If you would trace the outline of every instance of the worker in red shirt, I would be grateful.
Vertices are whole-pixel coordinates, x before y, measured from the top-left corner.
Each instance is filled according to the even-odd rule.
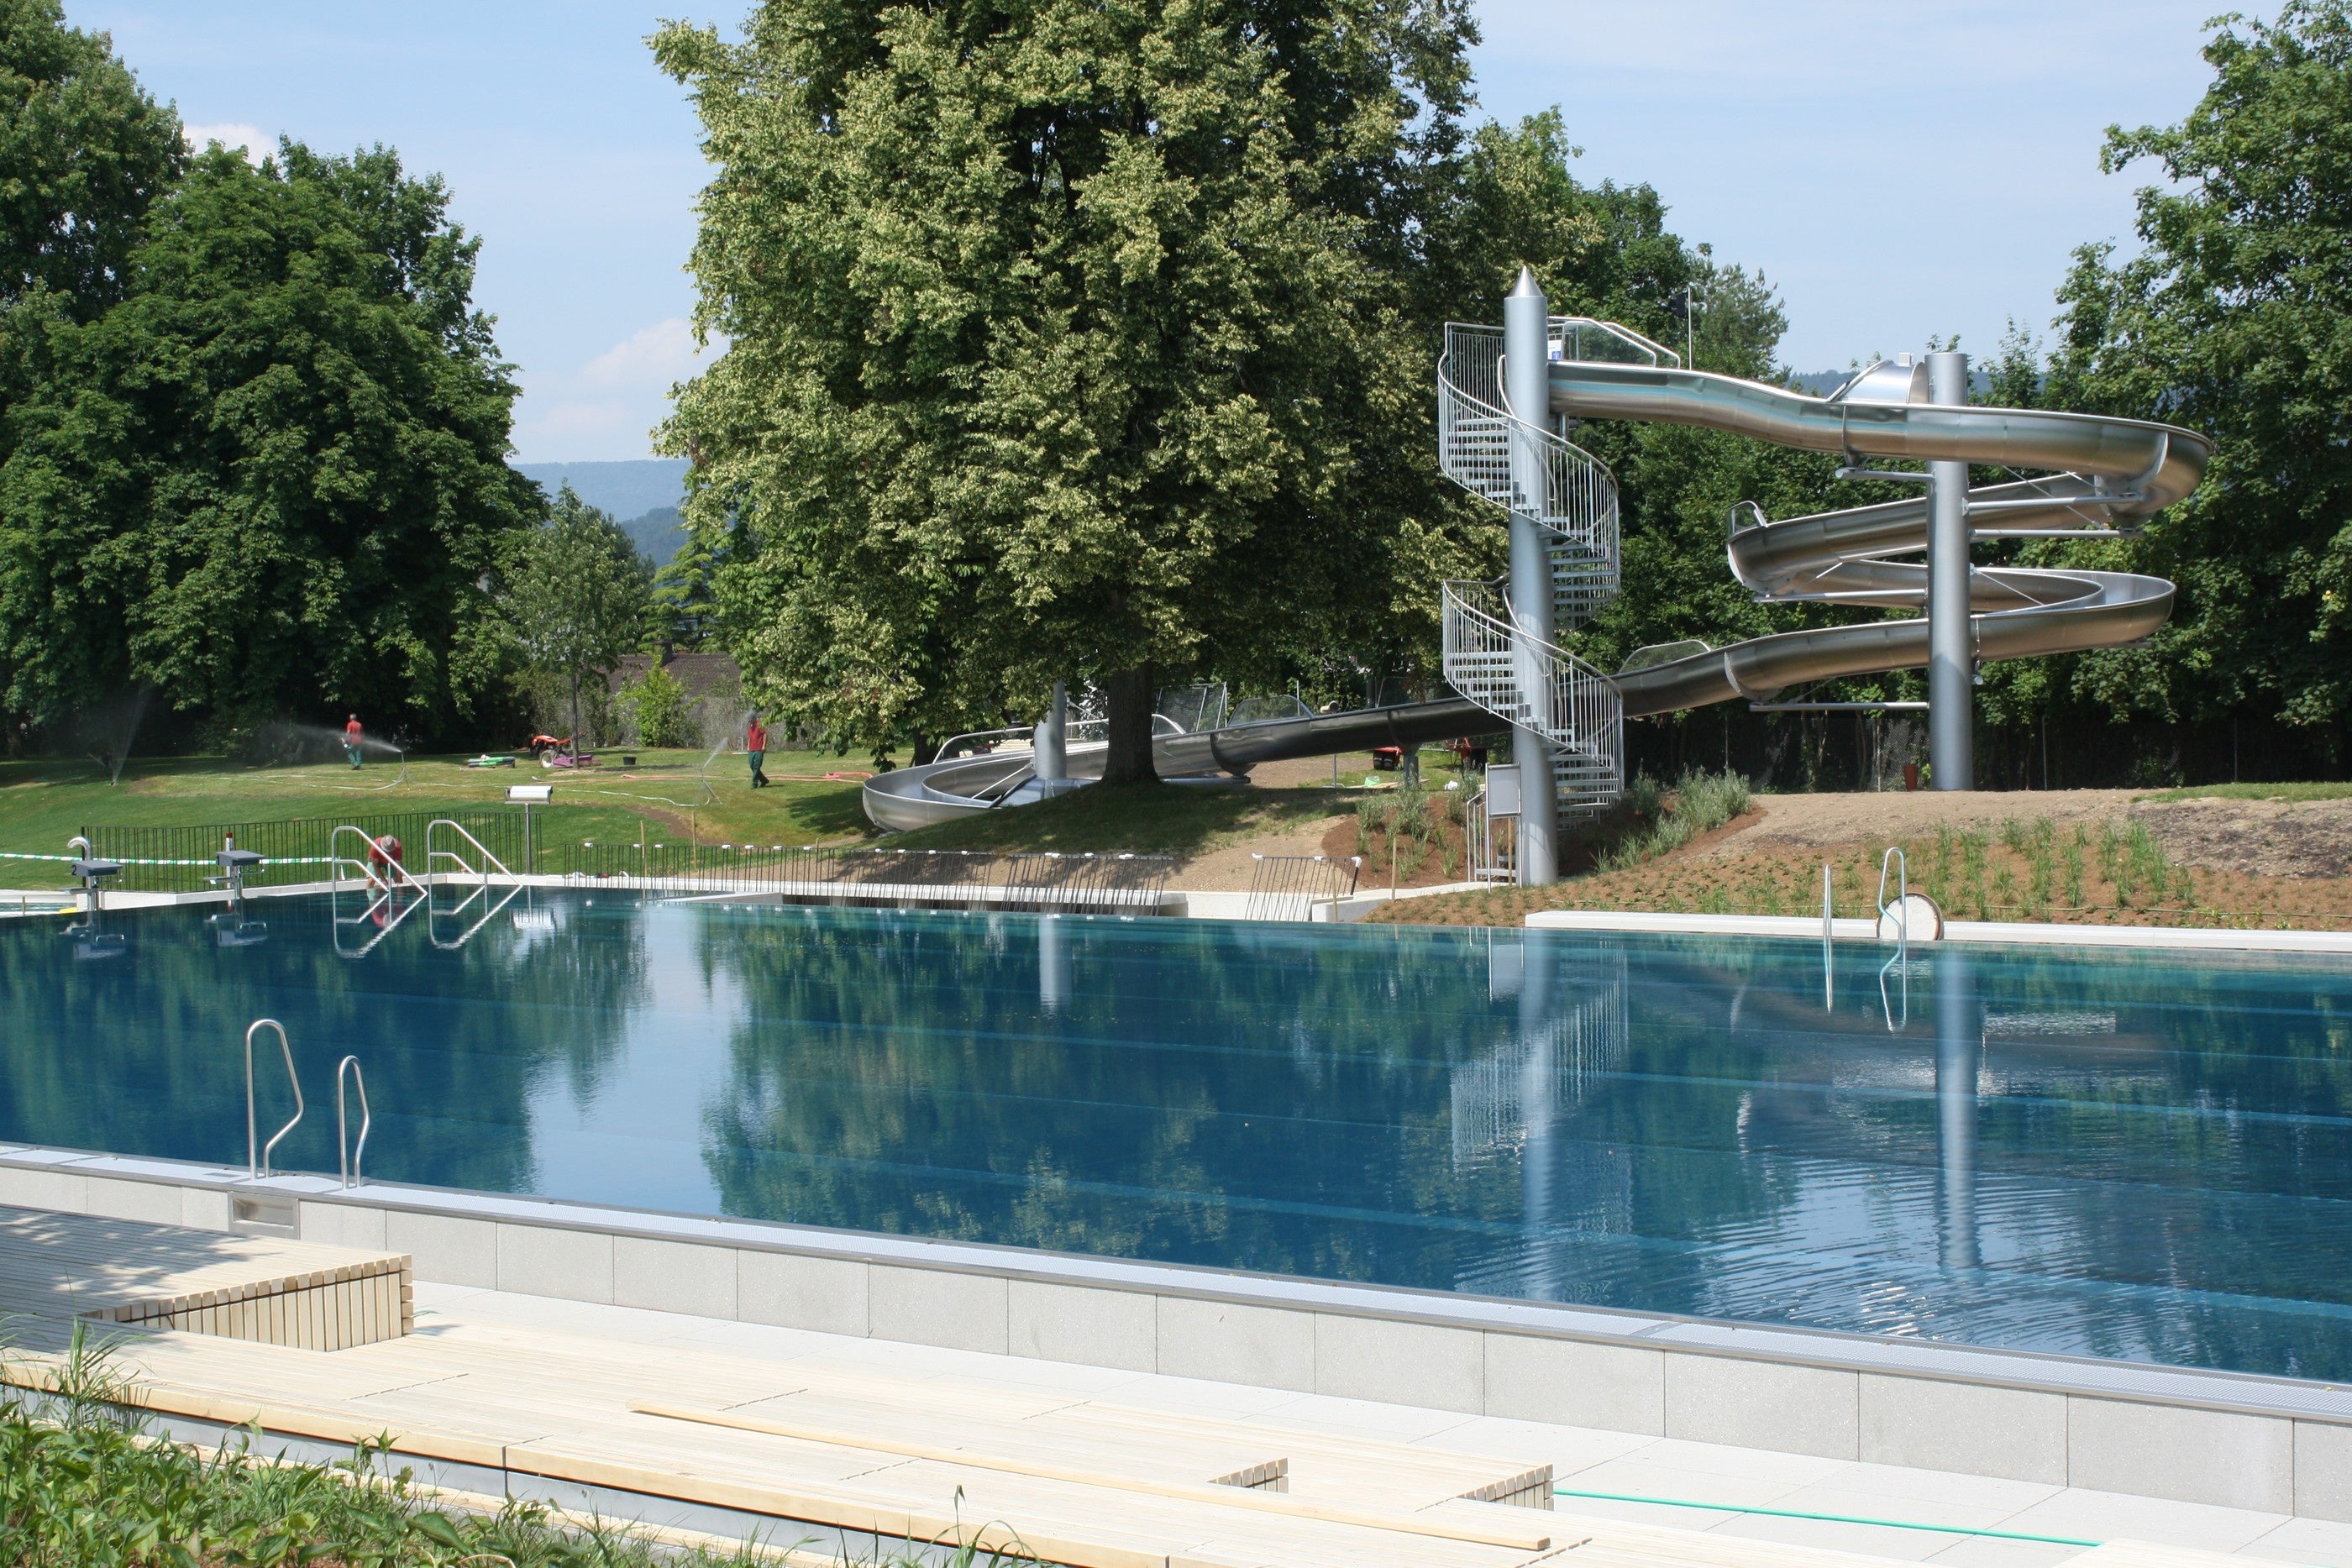
[[[347,724],[344,728],[344,745],[351,767],[356,770],[362,766],[362,727],[355,713],[349,716]]]
[[[746,750],[749,760],[751,786],[754,789],[767,787],[770,783],[763,771],[764,755],[767,744],[767,733],[756,712],[750,716],[746,739]]]

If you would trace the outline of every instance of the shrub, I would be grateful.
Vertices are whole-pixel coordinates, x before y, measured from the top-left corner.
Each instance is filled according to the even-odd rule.
[[[621,699],[630,711],[637,728],[640,746],[659,748],[685,747],[696,742],[688,694],[684,685],[657,664],[649,668],[644,676],[624,688]]]

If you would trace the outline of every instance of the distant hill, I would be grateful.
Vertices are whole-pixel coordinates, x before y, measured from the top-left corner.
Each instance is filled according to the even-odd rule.
[[[667,564],[686,541],[687,536],[679,512],[675,507],[664,507],[650,510],[635,517],[619,519],[620,526],[630,537],[641,552],[652,559],[656,566]]]
[[[685,459],[646,459],[642,460],[514,465],[518,472],[540,484],[551,497],[567,481],[583,500],[619,519],[637,518],[658,508],[675,508],[681,503],[688,464]]]
[[[686,537],[678,511],[688,465],[684,459],[647,459],[644,460],[514,465],[516,470],[552,495],[566,482],[584,502],[613,516],[643,553],[658,565],[667,563]]]

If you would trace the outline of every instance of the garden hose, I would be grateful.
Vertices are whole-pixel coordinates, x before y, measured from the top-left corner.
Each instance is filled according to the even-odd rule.
[[[1987,1528],[1937,1524],[1804,1511],[1739,1505],[1604,1491],[1554,1487],[1554,1496],[1635,1503],[1664,1507],[1709,1510],[1714,1511],[1863,1525],[2088,1548],[2103,1545],[2104,1542]]]

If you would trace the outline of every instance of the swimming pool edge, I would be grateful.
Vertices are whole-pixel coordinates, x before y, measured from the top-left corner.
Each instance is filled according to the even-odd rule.
[[[2352,956],[2352,933],[2201,928],[2074,925],[2052,923],[1948,921],[1943,926],[1942,943],[2153,948],[2157,949],[2294,953]],[[1603,933],[1738,936],[1820,940],[1823,934],[1819,917],[1677,914],[1635,911],[1552,910],[1533,912],[1524,918],[1523,928]],[[1880,945],[1874,921],[1841,917],[1832,923],[1835,942]],[[1916,938],[1912,946],[1934,946],[1927,938]]]
[[[421,1281],[1425,1407],[2352,1521],[2352,1388],[2287,1379],[1398,1288],[390,1184],[341,1190],[331,1179],[293,1176],[250,1183],[242,1170],[37,1146],[0,1146],[0,1203],[228,1230],[233,1196],[292,1199],[304,1239],[407,1252]]]

